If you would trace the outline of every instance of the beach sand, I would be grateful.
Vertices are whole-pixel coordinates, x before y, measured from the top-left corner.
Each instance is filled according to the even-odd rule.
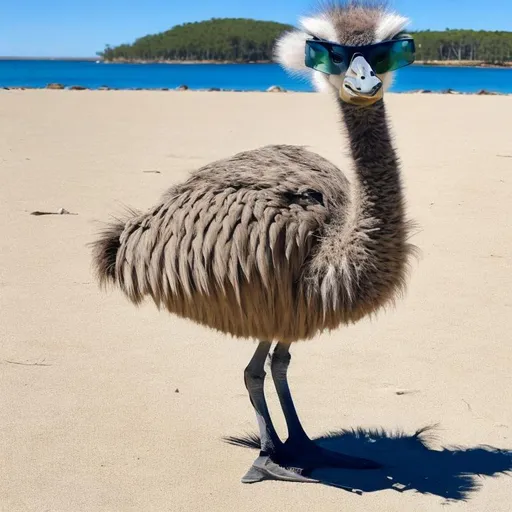
[[[395,461],[397,466],[380,472],[347,472],[324,477],[365,492],[361,494],[324,485],[276,482],[242,485],[240,481],[258,452],[229,445],[222,438],[256,431],[255,419],[243,382],[243,370],[255,349],[252,343],[227,337],[156,310],[150,302],[137,309],[118,292],[101,293],[92,277],[89,244],[104,220],[123,211],[124,204],[142,209],[152,206],[168,186],[186,178],[190,171],[217,158],[270,143],[306,144],[350,173],[350,163],[333,104],[328,96],[308,94],[51,91],[0,91],[0,510],[7,512],[202,511],[439,511],[452,499],[451,510],[504,512],[512,510],[511,478],[498,474],[512,465],[507,455],[478,449],[483,444],[502,449],[512,449],[512,333],[512,180],[511,97],[420,95],[388,95],[386,101],[401,160],[408,210],[420,227],[413,239],[422,254],[413,264],[406,297],[380,316],[294,346],[290,378],[302,422],[313,437],[344,428],[380,429],[359,440],[348,434],[337,441]],[[400,430],[410,437],[418,428],[439,424],[427,449],[412,438],[392,438]],[[31,216],[32,211],[56,211],[62,207],[77,215]],[[277,413],[276,398],[269,382],[268,395],[280,430],[285,424]],[[461,501],[463,487],[471,491],[467,502]],[[499,477],[474,478],[475,472]]]

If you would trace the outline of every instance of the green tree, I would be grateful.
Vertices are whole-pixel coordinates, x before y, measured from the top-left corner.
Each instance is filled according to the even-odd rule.
[[[131,44],[124,44],[114,47],[107,45],[101,55],[105,61],[125,60],[174,61],[225,61],[242,62],[271,60],[275,40],[284,32],[293,28],[291,26],[278,23],[248,19],[213,19],[207,21],[182,24],[164,32],[139,38]],[[416,41],[418,61],[467,60],[476,60],[498,64],[512,61],[512,32],[461,30],[447,29],[443,31],[418,31],[412,33]]]
[[[196,60],[200,61],[205,60],[242,62],[255,61],[270,61],[275,40],[284,32],[293,28],[291,26],[273,22],[258,21],[249,19],[214,19],[202,22],[188,23],[174,27],[168,31],[139,38],[131,44],[123,44],[116,47],[106,46],[101,55],[105,61],[124,60],[148,60],[152,61],[173,60],[181,61]]]

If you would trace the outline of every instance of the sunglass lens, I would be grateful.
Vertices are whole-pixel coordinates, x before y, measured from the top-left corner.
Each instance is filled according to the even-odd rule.
[[[399,40],[389,45],[376,46],[372,52],[371,61],[374,71],[379,74],[399,69],[409,65],[413,63],[415,59],[415,48],[413,40]]]
[[[415,50],[414,41],[410,40],[401,41],[399,40],[392,45],[390,52],[391,54],[390,58],[390,62],[391,66],[390,71],[405,67],[413,63],[415,59]]]
[[[311,41],[306,42],[306,51],[305,62],[306,66],[320,72],[332,75],[337,75],[341,74],[343,67],[346,66],[342,55],[334,52],[330,52],[328,48],[322,44]]]

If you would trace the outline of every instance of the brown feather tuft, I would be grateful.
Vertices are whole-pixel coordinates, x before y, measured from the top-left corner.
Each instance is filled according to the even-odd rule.
[[[110,283],[114,284],[116,280],[116,261],[117,253],[120,247],[120,237],[124,229],[124,224],[120,222],[114,222],[108,224],[99,234],[98,240],[91,244],[93,248],[93,263],[96,275],[101,287],[105,287]]]
[[[105,223],[103,228],[98,233],[98,238],[93,242],[89,244],[92,248],[92,251],[94,272],[101,288],[105,288],[110,284],[116,284],[117,278],[116,264],[117,254],[121,246],[121,236],[125,228],[127,221],[139,215],[139,212],[131,208],[127,208],[122,218],[114,218],[112,222]]]

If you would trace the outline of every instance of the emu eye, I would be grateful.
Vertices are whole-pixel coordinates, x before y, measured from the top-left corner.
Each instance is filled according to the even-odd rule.
[[[343,57],[337,54],[333,53],[332,52],[331,59],[334,64],[341,64],[343,61]]]

